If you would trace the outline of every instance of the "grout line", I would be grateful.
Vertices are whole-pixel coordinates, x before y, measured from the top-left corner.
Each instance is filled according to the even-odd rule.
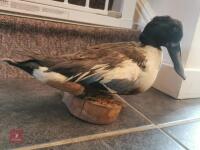
[[[140,111],[136,108],[130,104],[119,95],[117,93],[116,96],[128,106],[139,114],[147,120],[154,126],[155,126],[155,129],[157,129],[170,139],[175,143],[177,144],[186,150],[188,150],[188,148],[174,137],[174,136],[167,132],[162,129],[162,128],[167,127],[178,125],[179,125],[192,122],[197,121],[199,121],[200,119],[200,118],[196,118],[184,120],[175,121],[167,123],[161,124],[156,124],[150,119]]]
[[[139,114],[148,121],[150,121],[148,122],[158,127],[159,128],[171,127],[172,126],[181,125],[194,122],[199,121],[200,121],[200,117],[192,118],[190,120],[190,118],[179,120],[169,122],[165,123],[161,123],[157,124],[155,123],[149,118],[136,108],[130,104],[120,96],[121,95],[116,94],[117,98],[121,99],[119,100],[121,101],[125,104],[131,108]]]
[[[40,144],[35,144],[35,145],[20,147],[12,150],[31,150],[44,148],[57,146],[69,144],[72,144],[80,142],[85,142],[87,141],[100,139],[105,138],[116,136],[120,136],[121,135],[135,132],[144,131],[152,129],[155,129],[155,126],[153,125],[143,125],[145,126],[136,127],[127,129],[123,129],[109,132],[96,134],[83,136],[74,138],[61,140],[53,142],[46,143]]]
[[[157,129],[169,138],[174,142],[183,148],[187,150],[189,149],[174,137],[174,136],[167,132],[163,130],[163,128],[168,127],[179,125],[180,125],[197,121],[200,121],[200,118],[196,118],[184,120],[175,121],[167,123],[160,124],[156,124],[150,119],[140,111],[130,104],[120,96],[117,94],[114,95],[122,101],[122,102],[135,111],[150,123],[151,123],[150,125],[146,125],[138,127],[131,128],[112,131],[104,133],[95,134],[78,137],[74,138],[61,140],[53,142],[38,144],[28,146],[20,147],[12,150],[31,150],[45,148],[64,145],[70,144],[74,144],[80,142],[85,142],[89,141],[94,140],[111,137],[118,136],[122,135],[136,132],[145,131],[153,129]]]
[[[185,150],[189,150],[186,146],[175,137],[171,134],[168,132],[164,130],[164,128],[169,127],[177,126],[178,125],[182,125],[198,121],[200,121],[200,118],[191,118],[193,119],[188,119],[175,121],[161,124],[157,124],[156,126],[158,127],[159,131],[160,131],[165,135],[171,139],[177,144],[178,144],[184,148]]]
[[[164,128],[173,126],[182,125],[194,122],[200,121],[200,118],[190,118],[192,119],[187,119],[174,121],[166,123],[157,124],[158,127],[160,128]]]
[[[174,141],[175,143],[179,145],[186,150],[189,150],[184,144],[177,139],[171,134],[168,132],[167,132],[161,128],[159,130],[165,135]]]
[[[179,125],[181,125],[194,122],[199,121],[200,121],[200,117],[195,118],[191,118],[190,120],[190,118],[186,119],[178,120],[165,123],[155,124],[157,123],[155,123],[149,118],[136,108],[130,104],[120,96],[118,95],[116,95],[122,102],[131,108],[138,113],[148,121],[152,124],[156,126],[158,128],[163,128]]]
[[[114,150],[113,147],[104,141],[102,140],[101,142],[104,147],[105,145],[105,149],[108,150]]]
[[[120,96],[117,94],[114,95],[118,98],[125,104],[135,111],[145,119],[150,123],[156,126],[156,124],[155,123],[150,120],[152,119],[150,119],[140,111],[130,104]]]
[[[148,122],[154,125],[156,125],[150,120],[152,119],[150,119],[146,116],[140,111],[127,102],[126,100],[119,95],[118,94],[114,94],[119,100],[128,106],[135,111],[144,118],[148,121],[150,121]],[[112,94],[113,90],[104,84],[103,84],[106,89],[107,87],[107,90],[111,92]]]
[[[167,136],[172,139],[184,148],[184,149],[188,150],[190,149],[186,146],[175,137],[175,136],[168,132],[163,129],[163,128],[175,126],[180,125],[182,125],[194,122],[200,121],[200,118],[191,118],[193,119],[188,119],[176,121],[171,122],[162,124],[158,124],[157,126],[159,127],[161,132]]]
[[[133,106],[131,105],[126,101],[118,95],[117,96],[119,99],[120,97],[120,100],[128,106],[132,108],[133,109],[138,113],[152,124],[156,126],[158,127],[156,128],[164,128],[173,126],[182,125],[198,121],[200,121],[200,117],[195,118],[191,118],[190,120],[190,118],[186,119],[178,120],[165,123],[163,123],[157,124],[152,121],[150,120],[152,119],[150,119],[140,111]]]

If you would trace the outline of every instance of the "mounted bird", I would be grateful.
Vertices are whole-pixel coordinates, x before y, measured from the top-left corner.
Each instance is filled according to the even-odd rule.
[[[168,16],[159,16],[152,19],[146,26],[140,35],[139,40],[141,42],[128,42],[106,43],[87,47],[84,51],[79,51],[75,54],[58,56],[55,57],[51,56],[43,56],[34,52],[29,53],[25,52],[19,52],[19,54],[28,56],[31,59],[24,61],[18,62],[12,59],[5,58],[1,60],[11,65],[21,69],[28,73],[40,81],[49,85],[68,92],[77,96],[83,97],[93,93],[93,95],[100,94],[109,93],[108,87],[119,94],[135,94],[143,92],[149,89],[153,84],[161,67],[162,59],[162,46],[166,47],[173,62],[176,73],[183,79],[185,79],[184,71],[181,59],[181,51],[180,44],[183,34],[183,28],[181,22]]]

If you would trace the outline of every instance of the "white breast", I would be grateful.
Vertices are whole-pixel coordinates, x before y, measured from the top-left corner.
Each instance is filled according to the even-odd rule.
[[[140,76],[138,78],[135,83],[135,87],[138,88],[140,88],[141,91],[145,91],[146,90],[152,86],[156,78],[160,68],[162,60],[162,51],[150,46],[145,46],[146,54],[147,61],[145,70],[141,72]]]
[[[67,77],[64,76],[64,75],[54,72],[45,72],[49,69],[46,67],[39,67],[38,69],[34,69],[33,74],[34,77],[38,80],[45,83],[49,81],[63,82],[66,81]]]
[[[123,62],[113,69],[103,74],[103,79],[101,82],[105,84],[108,83],[113,80],[118,79],[125,79],[127,82],[127,80],[132,81],[133,85],[132,88],[135,89],[141,89],[139,90],[144,91],[146,90],[152,86],[156,78],[159,71],[162,59],[162,51],[150,46],[146,46],[141,49],[141,51],[143,50],[147,60],[145,69],[141,69],[134,61],[130,60],[123,61]]]
[[[103,80],[100,82],[104,83],[107,83],[114,79],[124,79],[132,81],[136,80],[141,71],[141,70],[136,63],[135,63],[131,60],[127,60],[125,61],[124,61],[118,65],[118,66],[113,69],[109,71],[104,74],[103,75]]]

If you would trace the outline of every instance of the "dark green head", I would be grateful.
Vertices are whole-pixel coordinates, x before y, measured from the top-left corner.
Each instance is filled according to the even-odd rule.
[[[185,79],[185,76],[181,58],[181,53],[180,42],[183,36],[183,30],[182,23],[178,20],[172,18],[168,16],[160,16],[153,18],[146,26],[140,36],[140,42],[146,45],[150,45],[159,48],[160,50],[162,45],[163,46],[167,48],[170,56],[173,62],[175,71],[184,79]]]

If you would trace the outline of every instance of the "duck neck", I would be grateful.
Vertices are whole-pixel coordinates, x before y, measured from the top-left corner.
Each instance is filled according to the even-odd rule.
[[[144,46],[150,46],[156,49],[161,51],[161,47],[153,43],[145,43],[141,42],[142,46],[146,47]]]
[[[143,33],[142,33],[139,38],[139,40],[143,45],[147,46],[148,45],[156,48],[161,50],[161,47],[159,43],[158,45],[158,42],[152,38],[147,35]]]
[[[147,46],[146,44],[145,49],[147,53],[146,53],[148,61],[147,64],[148,65],[150,70],[153,68],[155,68],[152,70],[156,70],[158,71],[160,67],[162,61],[163,55],[161,48],[158,48],[154,46],[148,45]]]

